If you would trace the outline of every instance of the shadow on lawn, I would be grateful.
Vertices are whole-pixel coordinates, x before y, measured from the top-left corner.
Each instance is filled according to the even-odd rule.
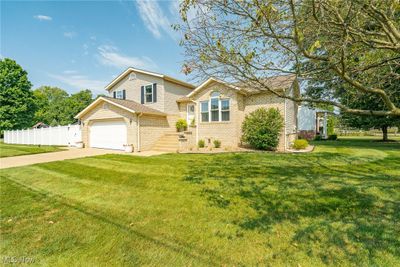
[[[300,155],[255,154],[252,158],[241,154],[235,154],[222,159],[217,155],[208,157],[208,162],[193,162],[184,180],[198,184],[202,189],[202,195],[208,199],[210,204],[225,209],[234,209],[239,202],[247,203],[256,215],[248,215],[235,219],[233,223],[246,230],[254,230],[267,233],[276,225],[285,221],[295,224],[296,230],[292,241],[298,243],[307,251],[311,251],[314,242],[318,242],[321,248],[316,255],[327,264],[336,257],[331,249],[333,245],[343,253],[347,259],[355,264],[359,263],[357,249],[362,248],[372,255],[378,250],[400,257],[400,202],[394,193],[400,191],[400,177],[383,173],[383,170],[399,168],[400,156],[389,157],[375,161],[366,158],[356,164],[347,155],[334,153],[313,153]],[[383,196],[393,194],[394,201]]]
[[[220,262],[228,260],[222,259],[212,253],[205,251],[197,251],[194,247],[189,244],[181,244],[174,240],[169,240],[153,238],[149,235],[136,230],[129,226],[127,222],[123,222],[111,217],[107,214],[103,214],[99,211],[92,209],[81,204],[64,198],[63,196],[56,194],[52,194],[46,191],[27,185],[4,176],[1,177],[1,178],[29,193],[40,197],[37,201],[50,201],[74,210],[102,223],[105,223],[114,227],[121,231],[125,232],[127,235],[131,235],[135,238],[139,238],[152,244],[174,252],[178,254],[182,254],[190,258],[195,259],[208,265],[218,265],[214,260],[218,260]]]

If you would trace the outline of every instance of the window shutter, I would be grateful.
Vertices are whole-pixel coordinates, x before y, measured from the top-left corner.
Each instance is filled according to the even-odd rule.
[[[157,102],[157,85],[155,82],[153,85],[153,101],[154,103]]]
[[[144,104],[144,95],[145,97],[144,92],[144,86],[141,86],[141,104]]]
[[[113,94],[113,98],[116,98],[116,91],[114,91]]]
[[[126,90],[124,88],[123,93],[123,98],[125,101],[126,97]]]

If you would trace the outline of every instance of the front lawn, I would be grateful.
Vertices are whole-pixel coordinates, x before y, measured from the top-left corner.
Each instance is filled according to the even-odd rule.
[[[117,266],[128,265],[167,266],[255,266],[325,266],[400,266],[400,144],[351,139],[342,141],[327,141],[318,143],[314,153],[307,154],[241,153],[202,155],[186,154],[171,154],[147,158],[124,155],[108,155],[35,165],[26,167],[0,170],[1,187],[1,256],[23,256],[33,258],[38,265],[57,266]]]
[[[42,153],[59,151],[63,149],[60,148],[55,146],[48,146],[28,145],[6,144],[2,142],[0,142],[0,158],[4,157],[21,156],[19,155],[35,154]]]

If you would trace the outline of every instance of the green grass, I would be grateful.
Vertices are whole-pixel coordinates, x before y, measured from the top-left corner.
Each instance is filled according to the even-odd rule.
[[[400,266],[400,143],[382,143],[365,140],[346,139],[342,141],[327,141],[318,143],[314,152],[309,154],[246,153],[218,154],[171,154],[147,158],[124,155],[107,155],[1,170],[1,255],[33,257],[38,265],[53,266],[129,266],[136,265],[159,266],[322,266]]]
[[[45,153],[50,152],[61,151],[62,149],[58,147],[54,146],[44,146],[30,145],[26,145],[6,144],[0,141],[0,158],[4,157],[8,157],[24,155],[32,154]]]

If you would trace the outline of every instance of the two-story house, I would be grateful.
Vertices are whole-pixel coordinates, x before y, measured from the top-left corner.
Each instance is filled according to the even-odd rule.
[[[115,149],[124,149],[125,144],[133,145],[135,151],[141,151],[153,149],[175,151],[184,146],[195,146],[200,139],[205,140],[208,145],[215,139],[221,140],[222,146],[235,148],[241,145],[241,126],[246,114],[251,112],[260,107],[270,108],[274,107],[280,110],[285,121],[278,150],[284,151],[295,138],[297,121],[297,105],[292,101],[280,98],[269,92],[259,90],[231,84],[211,78],[197,87],[186,82],[165,75],[133,68],[129,68],[106,86],[109,97],[100,97],[75,116],[81,121],[83,143],[88,147]],[[294,76],[276,76],[269,79],[270,86],[276,90],[286,90],[293,91],[294,85],[297,81]],[[180,117],[186,119],[189,125],[188,130],[184,133],[185,137],[180,139],[176,133],[175,124]],[[166,144],[163,140],[169,140]]]

